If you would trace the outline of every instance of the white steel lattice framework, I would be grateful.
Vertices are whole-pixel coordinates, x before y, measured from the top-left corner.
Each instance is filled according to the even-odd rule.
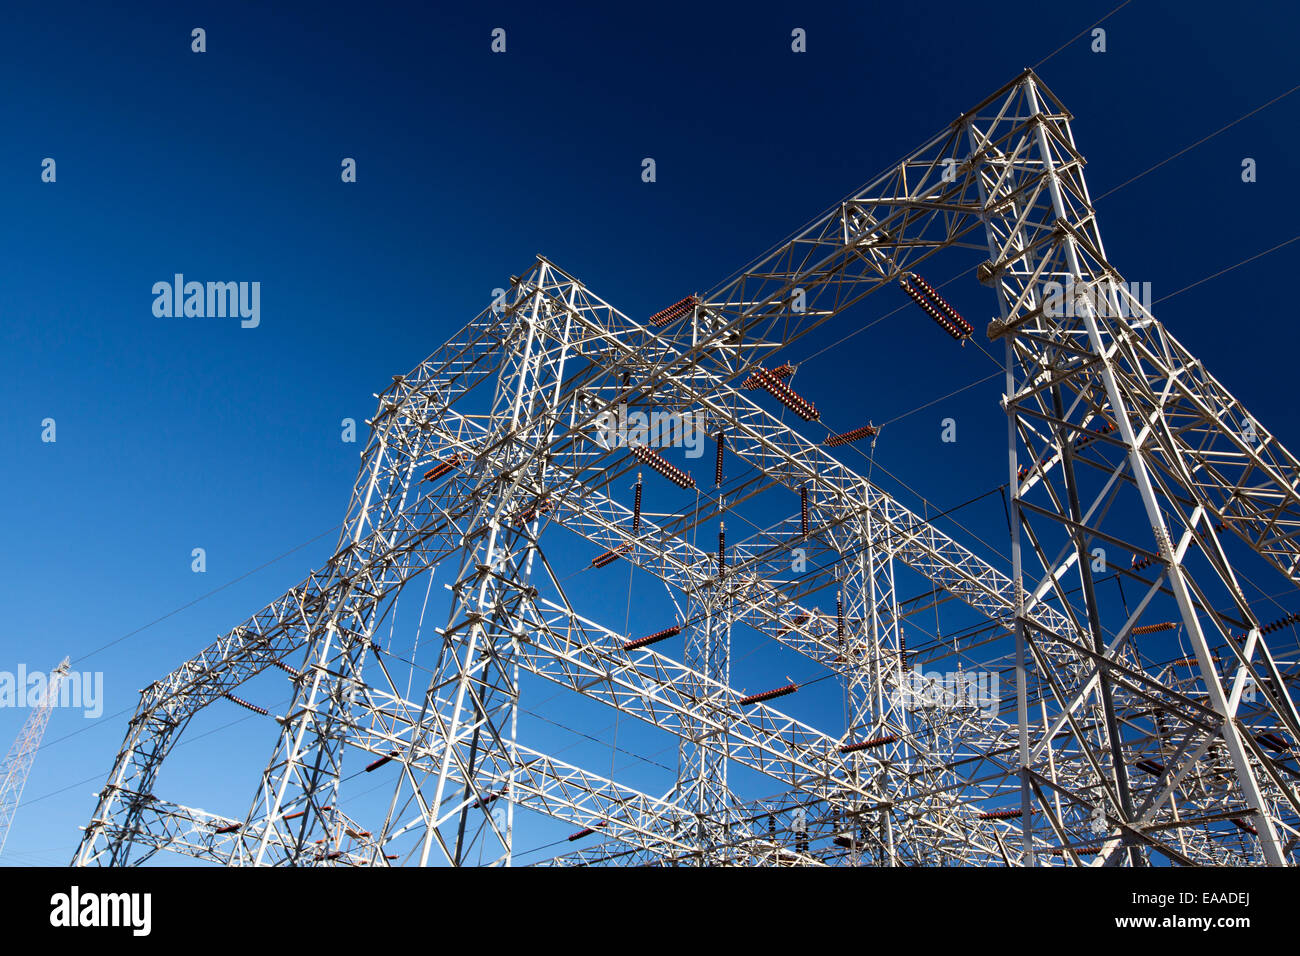
[[[21,797],[54,708],[58,704],[60,688],[70,671],[70,659],[65,657],[47,679],[41,697],[28,717],[0,766],[0,852],[4,847]],[[17,689],[24,693],[27,687]]]
[[[1238,568],[1252,560],[1300,583],[1300,465],[1162,326],[1106,260],[1065,109],[1028,70],[904,160],[713,291],[686,299],[643,323],[627,317],[547,259],[540,259],[455,337],[381,394],[338,549],[324,567],[145,691],[74,861],[80,865],[141,864],[162,849],[232,865],[511,864],[516,808],[567,821],[595,841],[549,860],[555,864],[1042,865],[1295,863],[1297,844],[1295,654],[1264,638],[1280,629],[1246,599]],[[981,245],[988,253],[977,274],[999,302],[988,336],[1005,344],[1012,567],[1000,571],[847,465],[813,410],[772,364],[785,349],[867,296],[897,283],[934,293],[912,271],[933,255]],[[194,716],[274,666],[287,675],[293,695],[248,811],[232,818],[189,809],[154,795],[159,769]],[[530,748],[518,735],[522,677],[550,682],[660,730],[680,743],[676,786],[655,796]],[[596,547],[596,567],[624,561],[683,597],[674,626],[641,640],[584,616],[547,556],[551,539],[576,534]],[[731,686],[731,635],[742,625],[839,677],[849,711],[844,728],[827,733],[772,705],[795,685],[749,696]],[[622,405],[701,415],[719,453],[715,489],[670,514],[647,504],[670,483],[698,487],[665,453],[603,440],[602,417]],[[996,714],[918,705],[907,694],[924,662],[954,656],[968,665],[1010,669],[1015,695]],[[381,631],[405,585],[438,566],[450,584],[447,622],[414,662],[386,648]],[[904,646],[909,617],[957,601],[988,622],[941,645]],[[354,820],[340,808],[358,766],[389,774],[391,796],[374,819]],[[725,538],[724,517],[757,501],[773,501],[783,518],[739,540]],[[1094,548],[1134,557],[1111,574],[1135,599],[1101,593]],[[729,767],[769,779],[771,798],[755,800],[729,788]],[[924,602],[899,599],[895,575],[905,569],[929,582]],[[1149,636],[1174,628],[1193,650],[1176,661]],[[966,333],[933,299],[927,307],[958,339]],[[791,549],[805,553],[808,571],[791,572]],[[809,424],[789,426],[777,402]],[[723,464],[751,477],[726,483]]]

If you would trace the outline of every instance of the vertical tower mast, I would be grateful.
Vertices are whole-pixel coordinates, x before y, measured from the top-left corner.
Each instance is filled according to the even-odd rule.
[[[12,821],[36,755],[46,730],[53,707],[57,701],[59,688],[70,669],[70,660],[66,656],[50,676],[42,698],[27,719],[0,767],[0,853],[2,853]]]

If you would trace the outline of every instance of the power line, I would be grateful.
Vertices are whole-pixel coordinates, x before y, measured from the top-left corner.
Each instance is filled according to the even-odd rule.
[[[1300,86],[1296,85],[1261,105],[1253,109],[1193,143],[1121,183],[1095,198],[1094,202],[1100,201],[1122,188],[1142,178],[1151,172],[1180,157],[1194,148],[1206,142],[1295,92]]]
[[[1129,4],[1132,0],[1124,0],[1118,6],[1068,40],[1033,66],[1036,71],[1041,65],[1047,62],[1063,50]]]
[[[77,664],[117,644],[122,642],[228,588],[257,572],[308,546],[323,537],[340,529],[343,524],[337,524],[302,543],[238,576],[150,622],[137,628],[75,659],[73,663]]]

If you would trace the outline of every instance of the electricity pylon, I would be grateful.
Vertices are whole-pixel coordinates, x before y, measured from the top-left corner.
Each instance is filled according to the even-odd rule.
[[[1300,832],[1293,655],[1276,655],[1266,639],[1297,617],[1266,623],[1240,583],[1258,566],[1300,583],[1300,463],[1161,326],[1105,257],[1066,110],[1028,70],[913,153],[714,290],[688,296],[643,321],[628,316],[542,257],[451,340],[381,393],[338,549],[324,567],[145,692],[74,861],[81,865],[141,863],[163,849],[232,865],[513,864],[517,808],[568,822],[595,845],[555,857],[553,863],[952,865],[1295,863]],[[916,270],[936,256],[987,252],[971,269],[999,302],[987,336],[1005,347],[1010,568],[998,568],[850,466],[841,449],[877,435],[870,423],[832,435],[811,400],[796,390],[786,350],[870,295],[905,295],[957,342],[971,341],[974,328]],[[193,716],[222,698],[265,712],[232,692],[276,667],[287,676],[292,697],[246,814],[226,818],[158,798],[157,770]],[[646,792],[560,760],[519,739],[522,675],[585,697],[676,738],[680,764],[670,788]],[[645,635],[620,633],[578,610],[585,593],[551,563],[552,541],[567,533],[596,550],[584,582],[620,561],[667,587],[663,626]],[[823,694],[838,684],[790,681],[753,694],[732,686],[731,641],[744,627],[839,679],[845,726],[824,731],[779,709],[790,694]],[[648,433],[607,428],[623,408],[647,409],[668,422],[700,419],[717,452],[714,487]],[[437,567],[450,579],[446,625],[424,646],[394,644],[395,608],[405,586]],[[948,659],[964,674],[1007,674],[1015,696],[983,709],[937,685],[924,667]],[[947,640],[916,640],[919,612],[963,606],[986,621]],[[360,820],[350,782],[364,772],[389,796]],[[768,515],[744,538],[734,534],[742,505]],[[900,573],[924,581],[924,601],[898,598]],[[768,780],[772,797],[737,788],[743,774]]]
[[[49,676],[40,700],[36,703],[0,766],[0,854],[2,852],[24,789],[54,707],[58,702],[60,685],[69,673],[70,659],[66,657]]]

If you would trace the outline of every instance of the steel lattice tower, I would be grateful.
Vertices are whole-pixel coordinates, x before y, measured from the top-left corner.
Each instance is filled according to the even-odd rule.
[[[74,861],[80,865],[142,863],[161,849],[235,865],[510,864],[516,807],[566,821],[597,841],[552,863],[978,865],[1295,863],[1297,839],[1295,660],[1276,656],[1264,636],[1279,628],[1249,602],[1239,580],[1244,561],[1268,564],[1292,584],[1300,580],[1300,464],[1155,319],[1106,258],[1065,109],[1029,70],[896,165],[719,287],[634,321],[543,257],[452,339],[381,393],[341,538],[327,564],[145,692]],[[998,301],[988,337],[1005,348],[1012,567],[1000,570],[850,467],[835,449],[875,433],[871,428],[814,439],[818,412],[787,383],[782,351],[868,296],[898,285],[959,341],[973,331],[915,270],[933,256],[978,244],[988,250],[976,273]],[[227,818],[164,801],[154,793],[160,766],[197,713],[274,666],[287,674],[293,696],[247,813]],[[678,739],[678,786],[657,797],[528,747],[517,734],[523,674],[552,682]],[[1016,701],[995,715],[917,704],[912,695],[923,661],[947,650],[906,645],[909,615],[957,601],[988,622],[954,649],[962,661],[1012,667]],[[676,621],[645,637],[621,633],[586,617],[546,555],[551,534],[590,541],[596,568],[623,561],[683,596]],[[796,685],[748,695],[731,686],[731,637],[742,625],[838,676],[849,713],[843,733],[826,733],[784,714],[774,702]],[[718,450],[718,490],[675,514],[642,509],[642,491],[701,483],[651,446],[603,441],[599,423],[622,404],[702,416]],[[380,629],[404,587],[436,567],[450,585],[450,612],[416,671],[384,645]],[[358,765],[393,776],[386,813],[363,821],[343,815],[341,784]],[[730,509],[763,495],[800,511],[745,537],[723,532]],[[1119,601],[1100,593],[1096,548],[1131,560],[1114,571],[1136,595]],[[729,787],[729,767],[768,778],[775,796],[754,802]],[[1156,652],[1150,636],[1181,627],[1193,653],[1172,661]],[[896,574],[904,570],[929,582],[928,604],[899,600]],[[760,476],[723,493],[723,460]],[[804,549],[811,571],[791,573],[791,549]]]
[[[26,783],[46,730],[53,708],[58,703],[60,686],[70,671],[70,659],[66,657],[48,677],[42,698],[28,717],[0,767],[0,852],[2,852]]]

